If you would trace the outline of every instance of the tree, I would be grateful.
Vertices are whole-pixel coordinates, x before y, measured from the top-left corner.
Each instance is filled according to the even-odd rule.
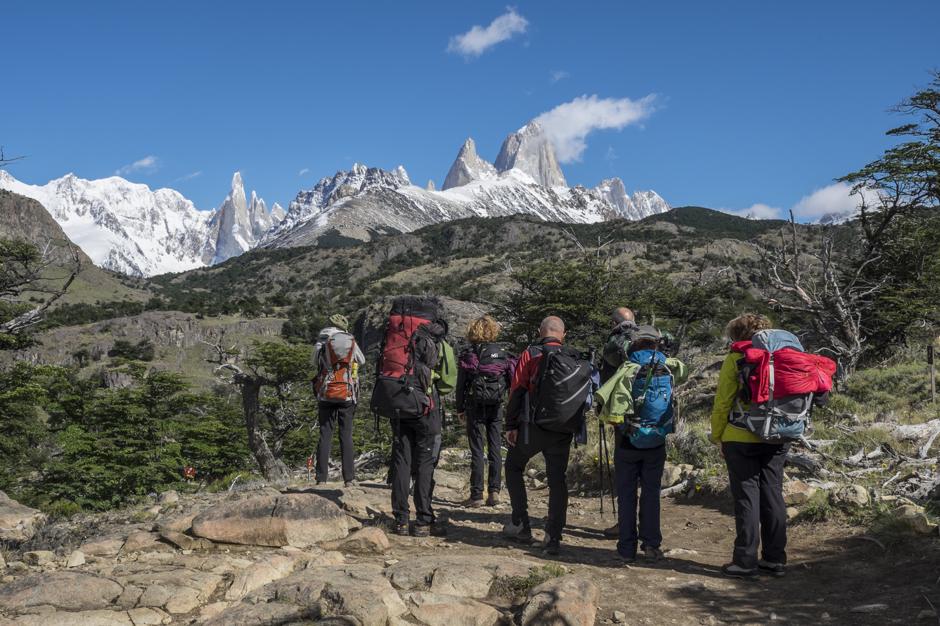
[[[210,343],[213,352],[208,361],[217,364],[217,372],[229,375],[230,382],[238,388],[241,398],[249,449],[257,462],[264,477],[270,480],[281,480],[290,477],[290,471],[281,458],[283,440],[287,434],[299,426],[302,415],[312,411],[311,398],[305,391],[311,378],[310,365],[311,347],[303,344],[290,345],[274,342],[256,343],[244,359],[235,345],[225,348],[224,333],[220,333],[215,343]]]
[[[70,265],[65,270],[65,276],[53,269],[52,253],[56,244],[50,240],[41,250],[32,244],[24,241],[0,239],[0,348],[13,348],[23,345],[26,332],[41,321],[47,310],[65,294],[81,269],[81,262],[76,248],[70,243],[66,244],[70,258]],[[30,306],[21,300],[25,293],[41,297],[43,301],[37,306]]]

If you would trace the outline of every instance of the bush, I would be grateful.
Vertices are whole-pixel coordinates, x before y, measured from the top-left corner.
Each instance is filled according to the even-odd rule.
[[[149,340],[143,339],[134,344],[126,340],[119,339],[114,342],[112,347],[107,353],[108,357],[148,362],[153,360],[155,355],[155,348],[153,343]]]

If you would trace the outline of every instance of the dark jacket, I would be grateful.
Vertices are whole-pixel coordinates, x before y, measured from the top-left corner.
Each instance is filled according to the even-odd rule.
[[[541,339],[523,352],[517,365],[510,389],[506,420],[506,431],[518,429],[521,422],[529,417],[522,414],[527,404],[526,397],[534,392],[539,363],[542,357],[542,346],[550,345],[561,346],[563,341],[553,337],[547,337]]]

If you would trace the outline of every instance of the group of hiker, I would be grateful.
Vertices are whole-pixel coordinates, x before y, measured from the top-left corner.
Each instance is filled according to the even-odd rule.
[[[550,557],[560,553],[568,505],[567,469],[572,445],[587,443],[585,414],[592,406],[600,424],[601,442],[606,442],[607,428],[612,427],[618,523],[603,533],[617,540],[616,551],[625,562],[663,559],[660,507],[661,483],[666,461],[666,441],[679,416],[676,389],[688,376],[687,366],[675,356],[676,344],[654,326],[637,324],[633,310],[623,306],[610,313],[610,331],[599,356],[566,345],[564,320],[551,314],[540,323],[537,340],[516,357],[498,342],[502,326],[488,314],[471,321],[466,331],[464,347],[456,353],[449,341],[443,307],[436,299],[402,296],[393,301],[379,353],[371,402],[373,414],[389,419],[393,436],[389,478],[395,534],[421,536],[447,534],[433,512],[434,471],[440,458],[444,395],[455,394],[457,417],[465,427],[471,456],[470,491],[464,507],[497,506],[504,478],[512,512],[502,529],[504,537],[527,545],[534,542],[524,479],[531,458],[542,454],[549,497],[543,552]],[[732,346],[722,365],[712,411],[710,440],[719,446],[727,466],[736,519],[736,538],[731,562],[721,569],[728,576],[784,575],[786,560],[786,510],[783,500],[783,467],[789,445],[808,429],[812,407],[826,401],[836,366],[830,359],[806,352],[795,334],[773,329],[767,317],[747,313],[732,320],[725,329]],[[327,481],[333,432],[339,430],[343,479],[347,486],[355,482],[352,423],[359,393],[359,369],[366,361],[342,315],[334,315],[319,337],[314,352],[320,428],[316,468],[316,482]],[[415,517],[411,520],[409,496],[414,499]]]

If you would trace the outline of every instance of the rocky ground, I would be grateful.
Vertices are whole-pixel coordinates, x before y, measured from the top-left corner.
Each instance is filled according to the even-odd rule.
[[[5,550],[0,589],[0,624],[139,626],[147,624],[358,624],[365,625],[610,624],[814,623],[889,624],[931,623],[939,619],[931,604],[940,605],[940,540],[929,535],[889,544],[841,523],[796,524],[792,528],[788,576],[739,582],[722,578],[718,569],[730,555],[734,524],[723,497],[699,496],[681,500],[663,499],[665,561],[624,566],[600,530],[613,522],[608,500],[602,517],[597,498],[572,497],[566,539],[561,556],[549,561],[536,546],[520,546],[499,537],[509,504],[472,510],[459,505],[467,494],[462,473],[439,471],[436,510],[447,522],[448,536],[421,539],[388,535],[389,492],[381,480],[365,480],[350,489],[339,483],[316,487],[303,480],[280,487],[253,486],[223,494],[164,494],[147,505],[43,525],[30,540]],[[534,475],[529,489],[535,516],[544,516],[547,493]],[[6,501],[6,509],[29,525],[42,521]],[[16,532],[30,534],[33,529],[21,525]],[[0,525],[12,523],[0,514]]]

